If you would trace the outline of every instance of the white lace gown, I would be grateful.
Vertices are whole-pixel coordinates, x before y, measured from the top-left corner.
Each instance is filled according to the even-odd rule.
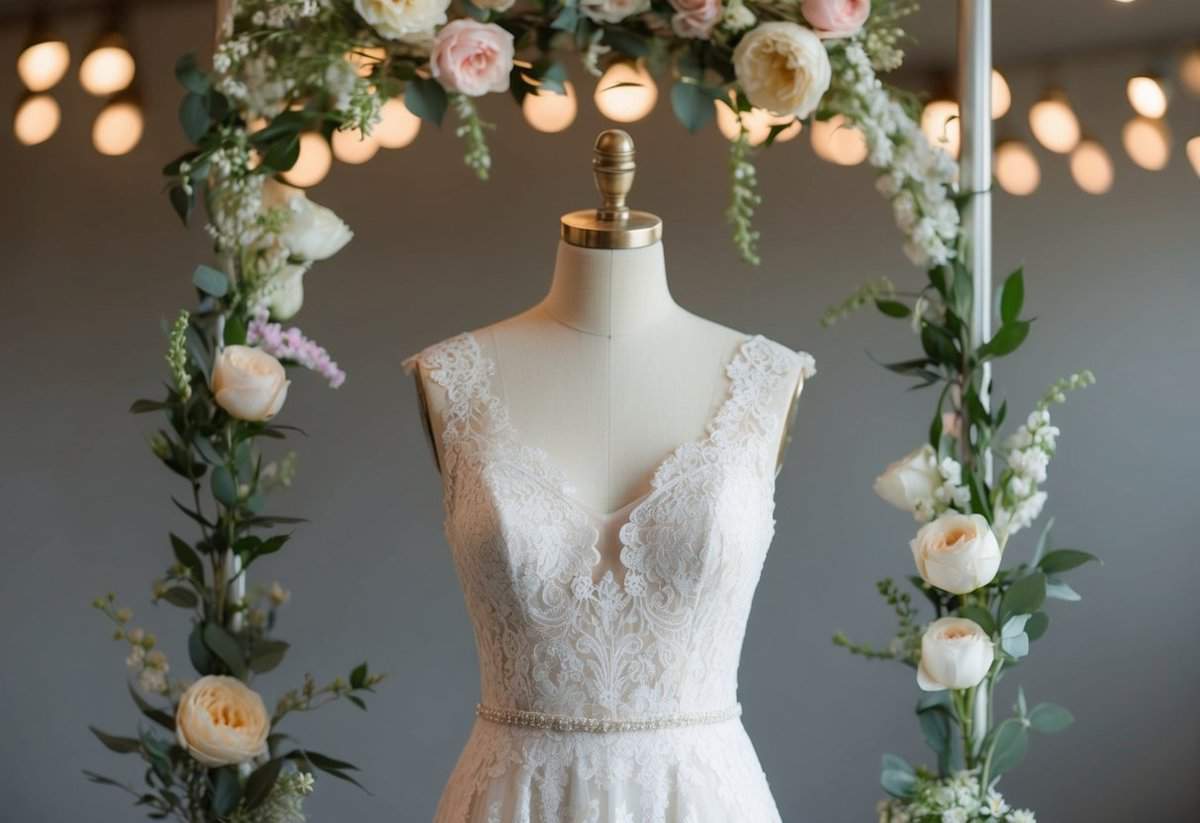
[[[752,744],[739,719],[737,671],[748,612],[773,533],[775,466],[790,391],[814,372],[812,358],[757,335],[745,339],[726,368],[728,391],[703,436],[676,449],[658,466],[649,493],[612,515],[600,515],[576,500],[567,481],[544,452],[523,442],[493,386],[494,364],[469,332],[433,345],[404,362],[410,371],[416,364],[447,393],[442,442],[445,528],[474,628],[481,670],[481,699],[472,733],[441,797],[434,823],[777,823],[780,818]],[[601,573],[601,547],[609,539],[619,551],[618,568]]]

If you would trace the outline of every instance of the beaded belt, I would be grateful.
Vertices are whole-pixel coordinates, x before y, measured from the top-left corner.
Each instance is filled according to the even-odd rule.
[[[718,723],[738,717],[742,711],[740,704],[722,710],[691,713],[682,713],[663,716],[634,719],[614,719],[565,716],[525,710],[493,708],[477,703],[476,713],[480,718],[499,724],[563,732],[605,733],[656,730]]]

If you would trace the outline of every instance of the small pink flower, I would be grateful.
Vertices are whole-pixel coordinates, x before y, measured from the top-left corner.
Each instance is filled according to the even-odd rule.
[[[676,12],[672,19],[672,27],[677,35],[684,38],[701,39],[709,39],[712,30],[722,18],[724,10],[721,0],[668,0]]]
[[[441,29],[435,36],[430,61],[432,75],[446,90],[474,97],[491,92],[505,92],[509,87],[509,75],[513,65],[514,45],[512,34],[497,25],[463,18],[452,21]]]
[[[822,39],[842,38],[851,36],[859,31],[870,14],[870,0],[801,0],[802,13],[805,19]]]

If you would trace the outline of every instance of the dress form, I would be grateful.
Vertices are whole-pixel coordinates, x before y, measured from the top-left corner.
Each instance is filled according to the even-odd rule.
[[[495,380],[514,425],[525,441],[544,450],[572,484],[572,496],[600,520],[615,521],[649,491],[652,476],[664,458],[679,446],[699,437],[727,392],[728,382],[723,366],[747,335],[695,315],[678,306],[669,292],[658,218],[624,209],[624,195],[632,181],[632,141],[622,131],[604,132],[597,142],[597,181],[606,202],[599,210],[565,215],[550,289],[541,302],[520,314],[481,329],[474,335],[496,366]],[[447,399],[444,391],[418,371],[416,379],[431,432],[441,430]],[[792,404],[802,383],[798,374]],[[431,435],[436,454],[441,446]]]

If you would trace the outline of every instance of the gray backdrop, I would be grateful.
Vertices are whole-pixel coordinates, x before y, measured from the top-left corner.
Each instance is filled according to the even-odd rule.
[[[400,358],[433,341],[514,313],[538,299],[549,281],[559,213],[593,203],[587,151],[600,122],[588,103],[575,127],[560,137],[532,133],[502,97],[484,101],[485,114],[497,121],[495,179],[481,185],[464,169],[449,127],[361,168],[339,166],[314,196],[350,221],[358,237],[335,261],[314,269],[302,323],[350,372],[336,393],[302,375],[284,417],[306,428],[298,486],[283,506],[311,518],[282,558],[262,563],[258,575],[278,575],[295,593],[279,628],[297,646],[284,667],[262,682],[269,694],[295,683],[305,670],[332,677],[366,657],[391,675],[366,715],[339,705],[292,725],[308,745],[362,763],[372,796],[324,781],[311,805],[314,820],[427,821],[472,720],[477,684],[471,632],[441,532],[441,495]],[[127,733],[137,721],[123,686],[123,653],[88,602],[112,589],[163,639],[177,669],[186,669],[183,614],[148,605],[148,584],[168,560],[167,529],[188,529],[167,500],[175,485],[143,446],[151,420],[125,414],[131,398],[155,394],[164,375],[160,321],[191,301],[188,274],[207,249],[202,234],[182,231],[160,193],[157,168],[179,150],[169,66],[178,52],[209,37],[208,9],[184,5],[143,13],[135,21],[150,125],[143,143],[127,158],[102,159],[90,147],[87,129],[99,104],[66,83],[63,130],[48,145],[26,150],[0,137],[4,177],[0,371],[3,375],[0,688],[4,709],[0,777],[4,820],[93,822],[136,819],[122,795],[83,782],[83,767],[138,780],[138,768],[102,750],[85,725]],[[1028,304],[1039,319],[1028,347],[997,370],[998,385],[1020,413],[1058,376],[1091,366],[1101,382],[1054,418],[1065,430],[1049,483],[1059,542],[1103,554],[1106,563],[1076,576],[1083,603],[1054,605],[1052,630],[1000,694],[1006,706],[1019,679],[1032,700],[1055,700],[1074,710],[1078,725],[1058,737],[1036,739],[1025,765],[1004,781],[1005,792],[1049,821],[1184,820],[1200,801],[1198,720],[1196,467],[1198,213],[1200,185],[1179,150],[1167,172],[1149,175],[1118,156],[1116,190],[1099,199],[1078,192],[1063,161],[1039,150],[1045,181],[1035,197],[995,199],[998,269],[1027,264]],[[798,141],[762,157],[764,265],[753,270],[738,263],[725,239],[725,146],[714,130],[689,138],[662,106],[633,129],[643,163],[633,201],[664,216],[672,286],[680,303],[705,316],[813,352],[821,372],[805,393],[792,451],[778,488],[778,531],[749,625],[741,676],[746,721],[787,822],[871,820],[882,751],[927,760],[911,710],[918,693],[909,670],[850,657],[829,642],[835,628],[878,642],[890,637],[890,616],[872,589],[877,577],[909,574],[911,522],[873,497],[869,485],[880,467],[920,441],[932,398],[875,367],[867,355],[904,356],[917,345],[903,325],[871,315],[822,331],[819,311],[870,276],[916,282],[867,168],[841,169],[820,162]],[[1089,127],[1117,154],[1123,76],[1140,63],[1095,60],[1062,68]],[[1019,113],[1033,100],[1036,77],[1012,76]],[[15,54],[20,31],[0,32],[0,54]],[[0,71],[0,99],[16,98],[15,77]],[[1001,128],[1024,134],[1017,112]],[[1024,534],[1011,548],[1018,558],[1030,549]]]

